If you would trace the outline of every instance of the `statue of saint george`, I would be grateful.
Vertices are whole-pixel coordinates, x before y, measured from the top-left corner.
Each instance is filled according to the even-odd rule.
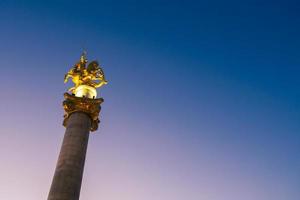
[[[87,67],[86,68],[87,63],[86,54],[84,51],[82,55],[79,62],[75,64],[75,66],[65,75],[64,80],[65,84],[67,82],[69,78],[72,78],[72,82],[74,83],[74,86],[69,89],[70,92],[76,96],[81,97],[95,98],[97,94],[96,89],[97,88],[99,88],[108,83],[105,78],[104,73],[102,69],[97,61],[93,61],[89,63]]]

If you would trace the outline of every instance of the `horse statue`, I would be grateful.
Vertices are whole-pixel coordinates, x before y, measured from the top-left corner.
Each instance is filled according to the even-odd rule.
[[[69,91],[73,93],[75,92],[78,87],[84,85],[89,86],[94,88],[98,88],[106,84],[107,84],[107,82],[105,78],[104,73],[102,69],[97,61],[93,61],[89,63],[87,67],[86,68],[87,60],[85,57],[85,52],[81,57],[79,62],[65,75],[64,80],[65,84],[67,82],[69,78],[72,78],[72,82],[74,83],[74,87],[70,88]]]

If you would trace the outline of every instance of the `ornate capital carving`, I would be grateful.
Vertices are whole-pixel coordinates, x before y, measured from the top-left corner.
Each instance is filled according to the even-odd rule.
[[[63,102],[63,106],[65,111],[63,125],[66,126],[67,122],[68,119],[71,114],[75,112],[83,112],[87,114],[91,119],[91,131],[94,131],[98,129],[98,125],[100,121],[99,119],[99,115],[101,108],[100,104],[104,101],[103,98],[93,99],[88,98],[84,97],[77,97],[68,93],[64,93],[64,97],[65,99]]]

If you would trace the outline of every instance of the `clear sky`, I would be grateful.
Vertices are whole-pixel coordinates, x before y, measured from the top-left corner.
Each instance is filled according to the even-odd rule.
[[[0,148],[0,200],[37,200],[46,199],[50,186],[64,132],[62,102],[64,93],[70,85],[64,85],[63,76],[79,58],[83,48],[87,48],[89,60],[97,59],[102,65],[109,83],[99,92],[105,100],[102,107],[100,129],[90,139],[81,194],[83,200],[236,200],[300,200],[300,50],[300,4],[295,1],[108,1],[17,1],[1,0],[0,5],[0,57],[1,61]]]

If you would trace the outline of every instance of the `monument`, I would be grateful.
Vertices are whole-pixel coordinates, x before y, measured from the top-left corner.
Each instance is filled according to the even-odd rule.
[[[65,76],[64,82],[66,83],[70,77],[75,85],[71,88],[64,95],[63,107],[65,112],[64,117],[63,124],[66,128],[64,137],[57,163],[48,198],[48,200],[79,200],[82,179],[89,136],[90,131],[95,131],[98,129],[99,119],[99,115],[101,108],[100,104],[104,101],[103,98],[97,98],[97,88],[107,84],[102,68],[99,65],[97,61],[93,61],[88,64],[86,57],[85,51],[81,56],[80,60]]]

